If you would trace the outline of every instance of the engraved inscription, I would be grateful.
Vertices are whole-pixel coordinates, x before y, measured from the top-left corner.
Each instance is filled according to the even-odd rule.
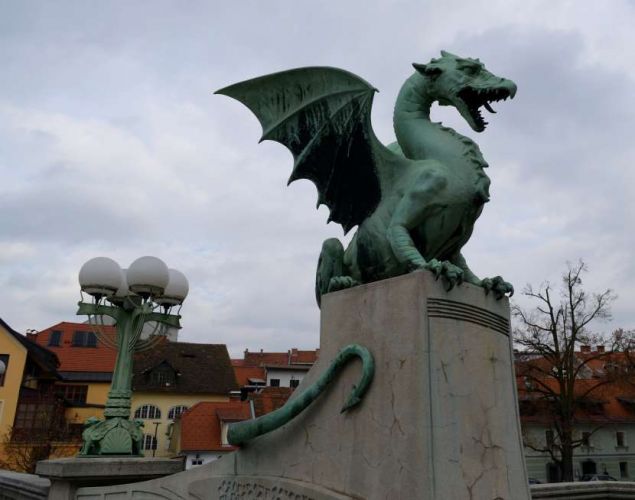
[[[510,325],[508,319],[504,317],[479,307],[451,300],[435,298],[428,298],[427,303],[428,317],[434,317],[452,319],[470,322],[493,330],[508,336],[510,332]]]
[[[260,483],[252,481],[242,481],[235,479],[223,480],[220,485],[218,491],[220,500],[252,499],[267,500],[315,500],[314,498],[288,489],[288,486],[270,486]]]

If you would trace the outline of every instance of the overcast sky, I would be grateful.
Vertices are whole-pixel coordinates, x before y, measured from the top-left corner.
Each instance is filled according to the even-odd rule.
[[[76,321],[77,271],[89,257],[111,256],[125,268],[138,256],[154,254],[189,277],[191,293],[183,308],[181,341],[226,343],[234,356],[246,349],[285,350],[292,347],[315,348],[318,344],[319,313],[313,295],[315,265],[323,239],[343,235],[339,225],[326,225],[327,209],[314,210],[317,192],[308,180],[285,187],[293,163],[289,151],[275,142],[258,143],[260,128],[254,116],[238,103],[212,91],[241,80],[299,66],[327,65],[345,68],[379,88],[372,121],[379,137],[387,143],[393,141],[391,115],[398,88],[412,72],[411,62],[425,63],[445,49],[463,56],[479,57],[493,73],[515,80],[519,89],[515,100],[499,104],[484,134],[473,133],[455,111],[437,108],[433,117],[477,140],[490,167],[491,197],[464,252],[472,269],[480,276],[502,275],[520,290],[526,284],[557,280],[567,261],[583,258],[591,268],[585,283],[592,290],[614,289],[618,295],[611,327],[635,328],[635,226],[635,1],[350,1],[123,1],[93,2],[1,0],[0,9],[0,316],[18,331],[46,328],[60,321]]]

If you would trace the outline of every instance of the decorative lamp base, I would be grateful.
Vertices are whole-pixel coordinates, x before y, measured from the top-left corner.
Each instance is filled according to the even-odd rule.
[[[87,426],[82,435],[83,441],[83,445],[78,456],[143,456],[142,448],[143,434],[141,428],[144,424],[139,421],[132,421],[126,418],[115,417],[104,420],[91,419],[87,422]]]

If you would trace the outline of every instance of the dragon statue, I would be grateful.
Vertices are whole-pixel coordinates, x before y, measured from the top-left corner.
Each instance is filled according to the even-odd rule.
[[[426,268],[446,280],[448,290],[464,281],[480,286],[498,298],[514,293],[512,285],[499,277],[480,279],[469,269],[461,250],[471,236],[475,222],[489,198],[490,180],[483,170],[488,166],[477,144],[453,130],[430,120],[430,109],[433,103],[455,107],[475,132],[483,132],[487,124],[481,113],[481,107],[494,114],[491,102],[515,97],[516,86],[513,82],[490,73],[478,59],[464,58],[442,51],[441,57],[424,64],[413,64],[415,71],[401,87],[394,109],[394,126],[397,142],[384,147],[374,134],[371,123],[371,111],[375,88],[356,75],[340,69],[325,67],[311,67],[289,70],[237,83],[216,91],[244,103],[256,116],[263,127],[262,140],[275,140],[290,149],[294,157],[294,166],[289,182],[302,178],[314,181],[318,190],[318,207],[324,203],[330,210],[329,220],[341,224],[346,232],[359,226],[346,250],[337,238],[328,239],[323,244],[316,275],[316,294],[319,305],[322,294]]]

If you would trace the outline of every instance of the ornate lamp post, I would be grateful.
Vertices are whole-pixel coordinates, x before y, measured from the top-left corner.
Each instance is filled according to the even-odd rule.
[[[86,262],[80,270],[79,279],[81,290],[92,296],[93,300],[89,302],[79,301],[77,315],[87,315],[91,324],[96,325],[103,324],[103,317],[108,316],[116,322],[116,342],[104,335],[96,328],[98,336],[103,343],[109,344],[118,350],[111,386],[104,413],[105,419],[89,418],[83,433],[83,444],[79,456],[102,456],[123,455],[142,456],[143,422],[130,420],[133,355],[137,351],[151,348],[166,333],[167,327],[180,329],[180,315],[170,313],[173,307],[181,305],[188,293],[188,281],[181,272],[167,267],[165,263],[156,257],[146,256],[135,260],[127,270],[122,270],[114,260],[104,257],[96,257]],[[153,321],[156,327],[148,339],[140,339],[145,324]]]

